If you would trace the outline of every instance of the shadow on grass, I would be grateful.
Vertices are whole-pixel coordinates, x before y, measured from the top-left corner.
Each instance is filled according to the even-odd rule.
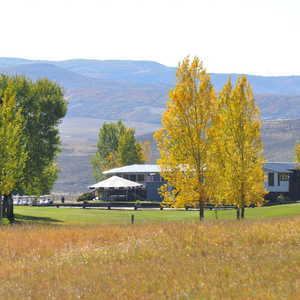
[[[61,223],[64,222],[60,220],[47,217],[39,217],[23,215],[19,214],[15,214],[15,217],[16,223],[31,223],[46,224],[57,223]]]

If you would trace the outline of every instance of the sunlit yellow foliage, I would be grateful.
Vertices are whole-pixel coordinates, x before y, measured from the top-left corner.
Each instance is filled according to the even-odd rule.
[[[151,162],[152,154],[151,143],[148,141],[144,141],[140,143],[142,154],[142,160],[146,163],[147,163]]]
[[[204,69],[201,61],[196,56],[192,61],[187,57],[180,63],[176,74],[177,79],[175,88],[170,91],[166,111],[163,116],[162,121],[163,128],[156,132],[155,137],[160,153],[160,159],[157,161],[161,168],[161,173],[164,178],[172,188],[165,186],[160,190],[164,198],[164,204],[179,207],[187,205],[198,206],[202,207],[208,201],[207,187],[209,183],[205,170],[207,166],[207,156],[209,152],[209,139],[207,132],[212,120],[212,115],[216,110],[216,96],[209,76]]]
[[[210,134],[212,141],[210,156],[210,168],[207,170],[211,177],[211,182],[215,181],[211,193],[212,201],[218,204],[230,204],[242,207],[252,204],[260,204],[264,201],[263,197],[265,193],[264,186],[263,155],[262,157],[263,149],[260,133],[261,124],[259,111],[255,103],[250,85],[245,77],[240,77],[233,89],[230,79],[219,94],[218,112],[214,117],[213,125],[210,129]]]
[[[300,167],[300,144],[298,143],[296,143],[295,148],[295,152],[296,156],[295,154],[296,161],[298,164],[298,170]]]
[[[55,300],[66,300],[81,299],[85,300],[138,299],[259,299],[267,300],[290,299],[299,299],[300,291],[300,253],[299,248],[300,222],[298,218],[263,221],[221,221],[200,223],[155,224],[127,226],[61,227],[39,226],[15,226],[7,228],[0,228],[1,245],[0,250],[0,300],[6,300]]]

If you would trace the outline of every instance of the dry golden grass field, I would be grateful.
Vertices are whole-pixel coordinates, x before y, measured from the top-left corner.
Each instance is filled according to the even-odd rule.
[[[4,226],[0,227],[0,299],[11,300],[35,299],[39,300],[50,299],[60,300],[87,299],[240,299],[300,299],[300,217],[277,219],[235,221],[231,220],[198,222],[182,222],[163,224],[116,225],[75,227],[71,226],[56,226],[26,225]]]

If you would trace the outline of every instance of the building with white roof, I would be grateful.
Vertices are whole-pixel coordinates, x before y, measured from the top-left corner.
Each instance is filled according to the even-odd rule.
[[[264,168],[266,176],[265,181],[265,187],[269,192],[282,193],[289,193],[290,189],[290,178],[294,172],[297,166],[297,163],[291,162],[268,162],[264,164]]]
[[[300,199],[300,172],[297,168],[297,163],[291,162],[268,162],[264,164],[265,178],[265,187],[269,194],[270,198],[276,198],[279,194],[283,194],[291,199],[298,200]],[[146,189],[146,199],[149,201],[160,201],[161,199],[157,189],[166,182],[163,179],[160,175],[160,166],[153,164],[135,164],[132,165],[116,168],[103,172],[106,175],[115,175],[144,185]]]
[[[108,175],[114,175],[133,181],[137,182],[145,186],[146,195],[144,200],[151,201],[161,201],[162,199],[158,192],[159,187],[166,183],[160,175],[160,166],[153,164],[133,164],[135,165],[123,166],[125,167],[116,168],[103,172],[103,174]]]
[[[117,168],[112,169],[107,171],[104,171],[103,174],[108,175],[106,174],[111,174],[130,173],[140,173],[138,174],[147,173],[160,173],[160,169],[159,165],[153,164],[135,164],[133,165],[125,166]]]
[[[93,185],[89,186],[89,189],[95,191],[97,195],[101,194],[101,199],[107,201],[116,200],[120,200],[131,201],[140,200],[144,198],[144,191],[145,189],[143,184],[133,181],[114,175]]]
[[[127,189],[131,189],[138,188],[143,186],[144,185],[133,181],[128,180],[124,178],[116,176],[113,176],[109,178],[101,181],[93,185],[89,186],[90,189],[104,189],[102,190],[109,189],[123,189],[121,188]]]
[[[270,192],[266,196],[267,199],[273,199],[277,198],[280,194],[283,195],[291,200],[300,200],[300,169],[297,168],[298,164],[294,162],[269,162],[264,164],[265,176],[265,189]]]

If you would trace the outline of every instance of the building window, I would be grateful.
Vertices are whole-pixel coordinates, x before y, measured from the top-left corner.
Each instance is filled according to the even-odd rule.
[[[159,182],[160,180],[160,175],[158,174],[154,174],[156,175],[152,175],[154,176],[152,177],[154,182]]]
[[[274,186],[274,173],[268,173],[268,186]]]
[[[137,182],[144,182],[145,181],[145,177],[144,174],[138,174],[137,177]]]
[[[279,181],[289,181],[289,174],[287,173],[279,173]]]
[[[135,175],[130,175],[129,178],[129,180],[134,181],[136,181],[136,175],[134,174]]]

